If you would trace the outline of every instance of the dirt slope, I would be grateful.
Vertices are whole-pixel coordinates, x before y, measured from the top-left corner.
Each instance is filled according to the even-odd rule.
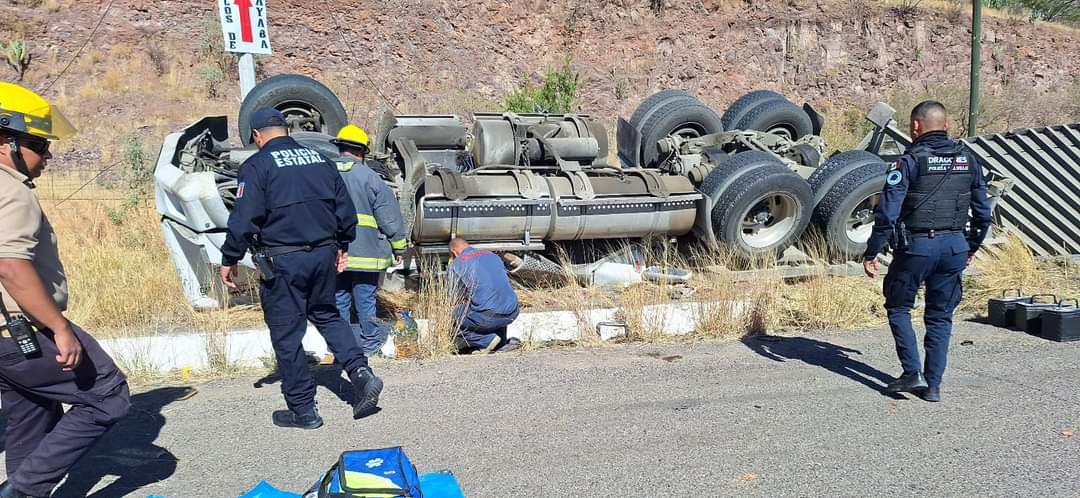
[[[567,54],[582,77],[581,108],[606,119],[629,114],[640,100],[657,89],[676,87],[692,90],[719,111],[749,89],[770,88],[833,110],[862,105],[903,91],[917,92],[940,85],[966,86],[969,33],[966,16],[926,10],[904,15],[881,2],[865,0],[792,0],[773,2],[714,0],[669,3],[659,16],[649,9],[650,2],[623,0],[498,1],[494,0],[390,0],[375,2],[330,0],[310,2],[269,1],[272,42],[276,53],[260,63],[263,73],[301,72],[320,78],[340,93],[359,123],[370,124],[384,97],[400,112],[463,111],[468,107],[496,104],[525,77],[535,78],[543,68],[559,64]],[[214,1],[144,1],[116,0],[92,44],[51,92],[66,95],[87,114],[102,113],[124,118],[137,127],[150,116],[155,127],[168,128],[196,117],[206,103],[200,91],[184,92],[183,87],[202,88],[196,70],[201,60],[200,45],[217,19]],[[1001,18],[986,20],[983,79],[985,91],[1006,99],[1057,102],[1080,83],[1080,31]],[[34,8],[12,0],[0,5],[0,39],[26,30],[37,61],[28,76],[31,86],[43,87],[85,39],[108,2],[50,0]],[[148,68],[160,63],[171,87],[139,96],[124,83],[96,84],[112,64],[127,64],[123,74],[145,86]],[[1066,102],[1020,113],[1009,126],[1045,124],[1070,117]],[[235,109],[235,89],[226,87],[213,109]],[[183,107],[160,113],[159,104],[179,101]],[[70,95],[92,83],[97,92],[81,91],[77,100]]]

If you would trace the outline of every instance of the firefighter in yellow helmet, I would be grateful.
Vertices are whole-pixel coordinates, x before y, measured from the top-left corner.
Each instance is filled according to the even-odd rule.
[[[369,148],[369,137],[364,130],[354,125],[344,126],[332,141],[343,155],[335,160],[357,211],[357,236],[348,249],[348,264],[346,270],[338,275],[336,301],[341,317],[350,322],[354,307],[358,325],[353,327],[361,348],[368,357],[379,350],[389,331],[386,327],[380,327],[375,320],[376,310],[376,292],[382,273],[404,254],[407,244],[405,230],[398,201],[382,177],[368,165],[366,158]]]
[[[10,83],[0,83],[0,295],[0,393],[3,413],[7,420],[5,449],[7,481],[0,485],[0,498],[21,497],[47,497],[74,464],[107,429],[126,414],[130,405],[126,378],[94,338],[64,317],[68,296],[65,272],[58,254],[56,235],[33,192],[32,180],[40,175],[50,157],[51,142],[74,135],[75,129],[57,108],[29,89]],[[65,413],[62,404],[71,406]]]

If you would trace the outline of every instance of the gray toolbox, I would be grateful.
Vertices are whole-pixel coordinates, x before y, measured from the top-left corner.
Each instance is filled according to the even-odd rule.
[[[1013,322],[1009,324],[1009,327],[1015,330],[1023,331],[1035,335],[1039,335],[1041,331],[1041,316],[1044,310],[1058,306],[1057,296],[1052,294],[1037,294],[1030,296],[1029,300],[1016,303],[1013,315]],[[1046,300],[1040,302],[1040,298]]]
[[[1021,289],[1005,289],[1000,297],[990,298],[988,302],[988,321],[993,325],[999,327],[1008,327],[1012,322],[1016,304],[1019,302],[1028,301],[1031,297],[1022,295]]]
[[[1046,339],[1061,342],[1076,341],[1080,340],[1080,303],[1075,299],[1062,299],[1055,307],[1043,310],[1042,315],[1040,336]],[[1065,305],[1071,303],[1070,307]]]

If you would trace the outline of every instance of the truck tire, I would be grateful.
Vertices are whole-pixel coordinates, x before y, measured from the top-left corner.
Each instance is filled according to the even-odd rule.
[[[317,132],[297,131],[290,134],[297,142],[306,147],[315,150],[330,160],[333,160],[341,155],[336,145],[328,142],[333,136]]]
[[[849,172],[866,165],[879,165],[884,172],[885,164],[877,155],[864,150],[852,150],[835,154],[829,158],[809,176],[807,180],[814,193],[814,205],[819,204],[835,183]]]
[[[638,105],[628,121],[635,129],[641,130],[640,126],[655,110],[663,105],[668,101],[681,100],[696,100],[696,98],[687,91],[679,89],[666,89],[658,92],[650,96]]]
[[[742,96],[729,106],[723,115],[721,119],[723,125],[726,130],[732,130],[735,123],[737,123],[748,110],[760,103],[768,100],[785,99],[782,95],[770,90],[756,90]]]
[[[261,82],[252,89],[241,104],[238,120],[240,137],[244,145],[249,145],[251,140],[250,117],[255,110],[262,107],[272,107],[282,112],[288,120],[293,121],[292,128],[297,131],[321,132],[332,136],[336,134],[340,128],[348,124],[347,114],[339,99],[329,88],[315,80],[302,75],[286,74],[272,77]]]
[[[724,157],[724,153],[717,151],[705,151],[715,166],[698,188],[701,192],[711,197],[714,203],[718,202],[720,196],[739,174],[748,169],[776,163],[775,158],[769,154],[761,151],[747,151]]]
[[[641,136],[641,164],[647,168],[656,167],[662,159],[657,144],[662,139],[673,134],[685,137],[697,137],[724,131],[719,116],[711,109],[695,99],[664,100],[641,125],[639,129]]]
[[[812,193],[806,181],[772,156],[760,151],[750,151],[737,154],[717,167],[702,184],[701,191],[713,198],[714,206],[711,215],[712,226],[718,240],[731,250],[736,259],[745,262],[763,258],[777,257],[788,247],[797,240],[810,222]]]
[[[778,134],[794,141],[812,133],[813,125],[810,118],[802,108],[785,99],[774,99],[761,102],[749,109],[730,129],[735,130],[753,130]]]
[[[855,260],[863,255],[874,224],[874,207],[879,203],[887,168],[885,164],[879,161],[875,163],[863,164],[846,172],[835,181],[819,203],[815,207],[812,221],[817,232],[823,236],[830,258],[842,260]]]

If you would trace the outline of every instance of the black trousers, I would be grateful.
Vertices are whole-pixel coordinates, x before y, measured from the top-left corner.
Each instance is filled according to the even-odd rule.
[[[5,331],[0,343],[0,403],[6,421],[6,469],[9,481],[21,492],[36,496],[47,496],[75,463],[113,424],[126,415],[130,405],[126,378],[95,339],[76,326],[72,326],[83,348],[81,364],[73,371],[66,373],[56,361],[57,348],[50,331],[38,332],[38,338],[42,351],[41,357],[27,359],[20,353],[14,341]],[[61,403],[71,405],[66,413],[62,411]]]
[[[265,320],[269,328],[279,371],[282,377],[282,392],[289,408],[298,413],[307,413],[313,409],[316,390],[315,380],[308,366],[302,343],[309,320],[324,338],[335,359],[350,373],[359,368],[367,367],[367,362],[348,323],[340,315],[335,302],[336,273],[336,246],[330,245],[306,251],[299,251],[273,257],[275,279],[269,283],[262,281],[260,293]]]

